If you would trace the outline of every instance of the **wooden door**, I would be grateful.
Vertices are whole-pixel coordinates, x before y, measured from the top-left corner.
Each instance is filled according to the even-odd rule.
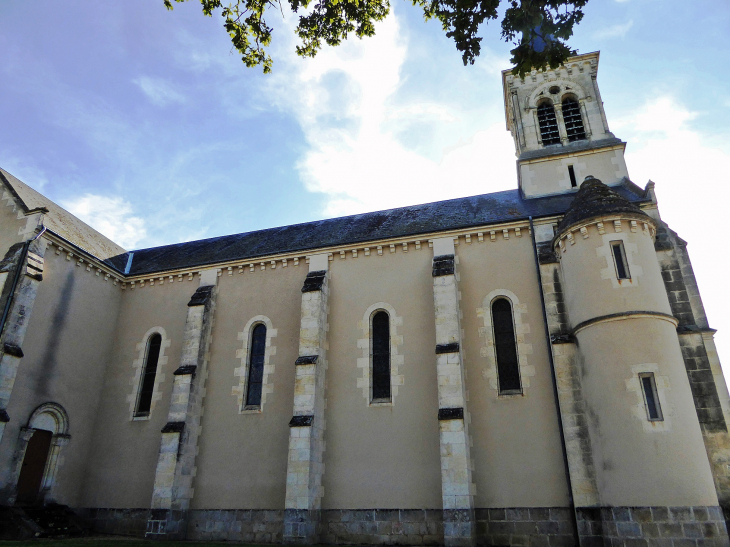
[[[37,502],[39,491],[41,487],[52,438],[52,432],[44,430],[35,430],[28,443],[22,465],[17,487],[17,493],[16,504],[21,505],[32,505]]]

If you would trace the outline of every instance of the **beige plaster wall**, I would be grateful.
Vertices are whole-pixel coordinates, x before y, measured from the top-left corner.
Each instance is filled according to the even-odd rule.
[[[0,202],[0,252],[2,255],[0,258],[4,257],[7,250],[12,244],[25,240],[24,236],[18,234],[19,232],[26,227],[26,218],[18,219],[17,214],[13,207],[14,203],[11,199],[2,199]],[[0,198],[7,192],[1,183],[0,186]]]
[[[188,301],[199,285],[197,276],[190,282],[186,275],[181,282],[147,284],[142,288],[128,288],[124,291],[114,344],[103,385],[103,394],[98,410],[94,433],[92,454],[88,466],[81,505],[86,507],[139,508],[150,506],[162,428],[167,420],[174,371],[179,365]],[[154,403],[149,419],[133,420],[129,397],[137,393],[134,362],[139,356],[138,344],[146,342],[146,334],[154,327],[162,327],[171,345],[163,350],[168,362],[158,364],[158,374],[164,375],[159,385],[161,399]]]
[[[717,499],[692,397],[674,326],[668,322],[651,318],[634,318],[621,321],[601,323],[579,331],[577,337],[581,355],[583,391],[590,417],[590,430],[601,505],[632,506],[667,505],[671,506],[716,505]],[[637,380],[639,372],[654,371],[664,418],[664,422],[648,422]]]
[[[327,369],[324,487],[323,509],[402,508],[441,508],[441,486],[433,297],[431,269],[432,253],[425,242],[419,251],[411,244],[406,254],[399,245],[395,254],[385,246],[381,257],[374,250],[369,257],[359,252],[358,258],[336,256],[331,263],[328,371]],[[397,374],[404,376],[391,405],[372,406],[358,382],[363,376],[363,369],[356,366],[364,351],[357,344],[365,335],[359,324],[369,307],[380,302],[390,304],[402,321],[396,332],[403,340],[397,352],[404,357]]]
[[[471,245],[463,241],[455,248],[459,261],[457,268],[460,280],[462,323],[468,394],[468,408],[471,420],[470,431],[473,442],[471,453],[474,463],[473,479],[476,485],[475,507],[567,506],[568,500],[556,410],[552,386],[532,243],[527,229],[523,228],[519,239],[512,230],[507,241],[499,231],[495,243],[486,238],[481,244],[473,237]],[[485,297],[496,290],[512,292],[526,311],[520,317],[525,332],[518,335],[518,344],[529,344],[528,355],[520,355],[520,365],[531,367],[525,371],[533,376],[523,376],[523,395],[500,396],[488,379],[489,361],[482,354],[487,345],[485,336],[480,336],[480,329],[484,329],[484,319],[477,315]]]
[[[97,410],[101,403],[101,395],[105,369],[112,347],[121,298],[121,288],[81,266],[76,266],[76,260],[67,261],[65,253],[55,254],[56,248],[49,246],[46,251],[43,279],[39,286],[23,347],[25,356],[21,362],[8,409],[11,420],[7,425],[0,449],[0,469],[7,470],[18,442],[19,428],[25,425],[34,409],[42,403],[54,402],[59,404],[68,412],[70,441],[61,451],[61,461],[53,494],[58,502],[74,506],[80,504],[82,487],[93,446],[93,429]]]
[[[252,274],[247,268],[242,275],[235,270],[230,277],[225,270],[220,277],[207,380],[198,457],[196,462],[197,474],[193,485],[195,492],[192,509],[238,508],[255,509],[283,509],[285,499],[289,430],[288,423],[292,414],[295,360],[298,356],[299,324],[301,305],[301,290],[308,268],[303,259],[297,267],[291,261],[285,269],[280,263],[274,270],[261,271],[259,266]],[[241,332],[248,339],[251,330],[243,328],[257,316],[266,316],[277,335],[270,340],[269,362],[274,368],[264,382],[274,389],[266,394],[261,411],[240,411],[239,396],[231,391],[239,386],[239,378],[234,371],[243,365],[240,352],[245,342],[238,337]]]
[[[596,151],[566,154],[560,156],[520,162],[519,166],[520,184],[525,196],[532,197],[566,192],[571,190],[571,182],[569,176],[568,166],[573,165],[578,187],[589,174],[609,185],[617,183],[624,177],[628,177],[627,169],[624,158],[622,146]],[[556,153],[561,152],[558,146]]]
[[[584,321],[609,314],[632,311],[653,311],[672,315],[652,239],[648,232],[644,233],[640,222],[635,233],[630,232],[629,220],[621,221],[621,232],[616,231],[612,220],[603,220],[605,234],[601,235],[595,225],[587,226],[587,240],[578,232],[573,233],[575,244],[565,241],[565,253],[558,249],[564,281],[565,298],[571,323],[574,327]],[[631,280],[617,280],[615,264],[610,252],[610,241],[623,240],[631,276]]]

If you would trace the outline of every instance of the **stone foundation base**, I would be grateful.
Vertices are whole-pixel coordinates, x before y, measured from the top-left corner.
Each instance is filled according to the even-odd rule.
[[[477,528],[477,544],[481,546],[504,546],[511,545],[525,547],[574,547],[576,543],[575,530],[570,508],[502,508],[498,509],[475,509]]]
[[[145,535],[151,510],[142,508],[130,509],[96,508],[73,509],[79,516],[86,520],[89,526],[93,531],[104,534],[117,535],[122,535],[143,538]]]
[[[322,531],[321,542],[328,544],[414,545],[444,545],[443,511],[439,509],[435,510],[369,509],[371,510],[322,510]]]
[[[307,510],[287,509],[284,513],[284,521],[283,542],[286,544],[310,544],[319,542],[321,530],[321,511],[315,510]]]
[[[188,511],[184,511],[163,509],[151,509],[146,529],[145,538],[155,540],[182,540],[187,538],[187,531]]]
[[[318,527],[318,540],[310,543],[362,545],[444,545],[444,511],[440,509],[372,509],[368,510],[321,510],[319,524],[309,520],[285,522],[285,510],[190,510],[187,515],[187,540],[228,541],[252,543],[287,543],[307,532],[308,528],[293,530],[289,537],[285,537],[286,525],[293,524]],[[725,521],[720,507],[638,507],[578,508],[576,512],[581,547],[730,547]],[[482,546],[549,547],[577,547],[573,513],[569,508],[491,508],[475,510],[476,544]],[[167,516],[148,509],[80,509],[75,512],[87,519],[95,532],[144,537],[150,523],[168,521]]]
[[[578,522],[582,547],[672,547],[728,547],[730,543],[723,514],[721,507],[693,506],[675,507],[656,506],[652,507],[625,507],[577,508]]]
[[[284,510],[191,510],[189,518],[187,539],[192,540],[215,541],[229,541],[251,543],[283,543]]]

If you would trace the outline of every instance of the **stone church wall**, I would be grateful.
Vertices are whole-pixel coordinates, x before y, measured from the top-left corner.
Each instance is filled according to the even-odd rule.
[[[197,285],[197,281],[190,282],[160,283],[158,279],[155,284],[131,289],[128,283],[123,295],[112,355],[106,373],[94,434],[93,447],[84,488],[83,507],[129,508],[148,507],[151,501],[156,466],[160,447],[160,432],[167,420],[174,371],[179,364],[188,302]],[[160,332],[163,339],[155,391],[149,418],[132,419],[146,343],[152,332]]]
[[[507,241],[500,230],[495,241],[460,243],[456,249],[459,260],[460,285],[466,355],[465,359],[473,442],[472,454],[476,487],[475,508],[537,507],[564,507],[568,505],[568,494],[562,458],[556,408],[552,388],[543,317],[531,238],[525,228],[517,238],[512,231]],[[498,396],[490,307],[492,300],[500,296],[509,298],[512,303],[516,329],[522,386],[522,394]]]
[[[68,255],[49,245],[45,252],[44,267],[22,349],[24,353],[7,410],[12,419],[7,425],[0,450],[0,469],[7,470],[2,479],[5,496],[13,494],[7,491],[7,483],[18,480],[7,475],[20,470],[14,460],[20,445],[20,426],[25,426],[34,410],[41,404],[51,402],[61,405],[69,415],[69,442],[61,447],[58,478],[50,493],[52,500],[74,506],[82,505],[82,489],[93,444],[92,437],[97,408],[102,404],[100,387],[104,384],[106,365],[111,355],[121,298],[121,288],[86,268],[86,264],[77,264],[78,256],[67,260]]]
[[[336,255],[331,264],[329,335],[330,349],[328,360],[325,420],[324,487],[323,509],[339,510],[440,508],[441,500],[437,383],[435,361],[433,294],[431,270],[432,251],[424,244],[419,251],[411,246],[406,254],[399,245],[394,254],[385,247],[382,257],[375,253],[343,259]],[[371,403],[369,371],[370,317],[378,309],[388,311],[391,324],[391,403]]]
[[[308,269],[303,260],[297,267],[292,264],[262,271],[227,274],[225,270],[218,280],[218,292],[203,406],[202,429],[198,444],[197,473],[194,484],[193,509],[219,509],[238,508],[283,511],[285,498],[289,429],[294,391],[294,370],[298,352],[301,288]],[[245,348],[254,325],[261,322],[266,325],[269,344],[264,372],[261,410],[243,410],[245,393],[244,379],[247,355]]]

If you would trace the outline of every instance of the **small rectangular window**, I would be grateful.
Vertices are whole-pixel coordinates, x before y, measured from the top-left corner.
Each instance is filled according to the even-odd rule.
[[[568,168],[569,175],[571,184],[571,187],[577,187],[577,182],[575,174],[573,165],[569,165]]]
[[[662,421],[663,417],[656,389],[655,378],[653,373],[641,373],[639,376],[641,382],[647,414],[648,420],[653,421]]]
[[[616,269],[617,279],[630,279],[630,273],[628,267],[628,263],[626,259],[623,242],[621,241],[614,242],[611,242],[611,247]]]

